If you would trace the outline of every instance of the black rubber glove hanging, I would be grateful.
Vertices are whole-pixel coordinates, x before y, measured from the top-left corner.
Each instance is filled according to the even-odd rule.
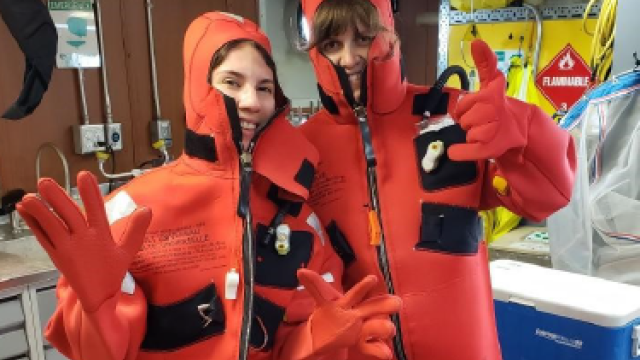
[[[39,0],[0,0],[0,13],[10,32],[25,55],[26,63],[23,88],[17,100],[4,113],[1,117],[12,120],[19,120],[32,113],[40,103],[44,94],[48,88],[54,66],[57,49],[57,32],[55,26],[46,6]]]

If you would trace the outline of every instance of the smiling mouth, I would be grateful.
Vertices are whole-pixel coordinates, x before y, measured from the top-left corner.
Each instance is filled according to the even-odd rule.
[[[241,128],[247,130],[254,130],[257,128],[257,124],[248,122],[246,121],[241,121],[240,124]]]

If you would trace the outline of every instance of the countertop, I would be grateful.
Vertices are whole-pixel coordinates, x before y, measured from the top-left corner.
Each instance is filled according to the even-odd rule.
[[[11,288],[25,286],[29,284],[54,279],[58,276],[58,272],[50,259],[33,235],[30,235],[15,239],[0,240],[0,291]]]
[[[522,226],[516,228],[492,242],[489,246],[489,255],[490,261],[498,259],[510,259],[532,263],[547,267],[552,267],[550,253],[549,241],[546,227],[528,226]]]

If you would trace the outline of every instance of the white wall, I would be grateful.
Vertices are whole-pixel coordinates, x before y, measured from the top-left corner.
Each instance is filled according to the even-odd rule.
[[[279,81],[286,95],[291,99],[293,107],[309,107],[310,101],[314,101],[316,107],[319,99],[315,77],[312,66],[306,53],[300,52],[292,46],[287,34],[290,19],[285,18],[285,14],[293,16],[299,0],[259,0],[260,26],[268,35],[272,44],[273,56],[277,66]]]

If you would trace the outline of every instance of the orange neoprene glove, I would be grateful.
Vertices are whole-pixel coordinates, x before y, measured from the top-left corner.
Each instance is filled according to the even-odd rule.
[[[367,299],[367,295],[377,282],[377,278],[371,274],[357,284],[343,296],[339,293],[320,276],[315,272],[301,268],[298,272],[298,279],[316,302],[316,307],[308,320],[292,333],[283,348],[278,359],[297,360],[314,359],[349,347],[356,346],[360,352],[382,359],[391,359],[393,354],[385,342],[395,335],[395,328],[388,316],[399,311],[401,307],[401,301],[397,296],[389,295],[383,295],[372,297]]]
[[[480,88],[478,92],[465,95],[456,106],[453,116],[466,132],[466,143],[453,145],[448,149],[448,154],[451,159],[457,161],[468,161],[490,159],[496,159],[509,150],[519,148],[524,148],[527,142],[527,114],[529,114],[531,105],[512,99],[508,99],[505,93],[505,77],[497,67],[497,60],[496,56],[486,43],[481,40],[475,40],[471,45],[472,55],[479,73],[480,81]]]
[[[59,270],[67,280],[82,305],[84,311],[91,313],[97,310],[105,301],[119,293],[123,279],[130,264],[141,246],[151,219],[151,210],[144,208],[137,209],[128,217],[120,221],[127,221],[126,230],[119,239],[113,239],[105,211],[104,204],[96,179],[91,173],[82,170],[77,177],[77,185],[86,211],[86,215],[54,180],[46,178],[41,179],[38,183],[39,196],[35,194],[27,194],[17,206],[18,211]]]

